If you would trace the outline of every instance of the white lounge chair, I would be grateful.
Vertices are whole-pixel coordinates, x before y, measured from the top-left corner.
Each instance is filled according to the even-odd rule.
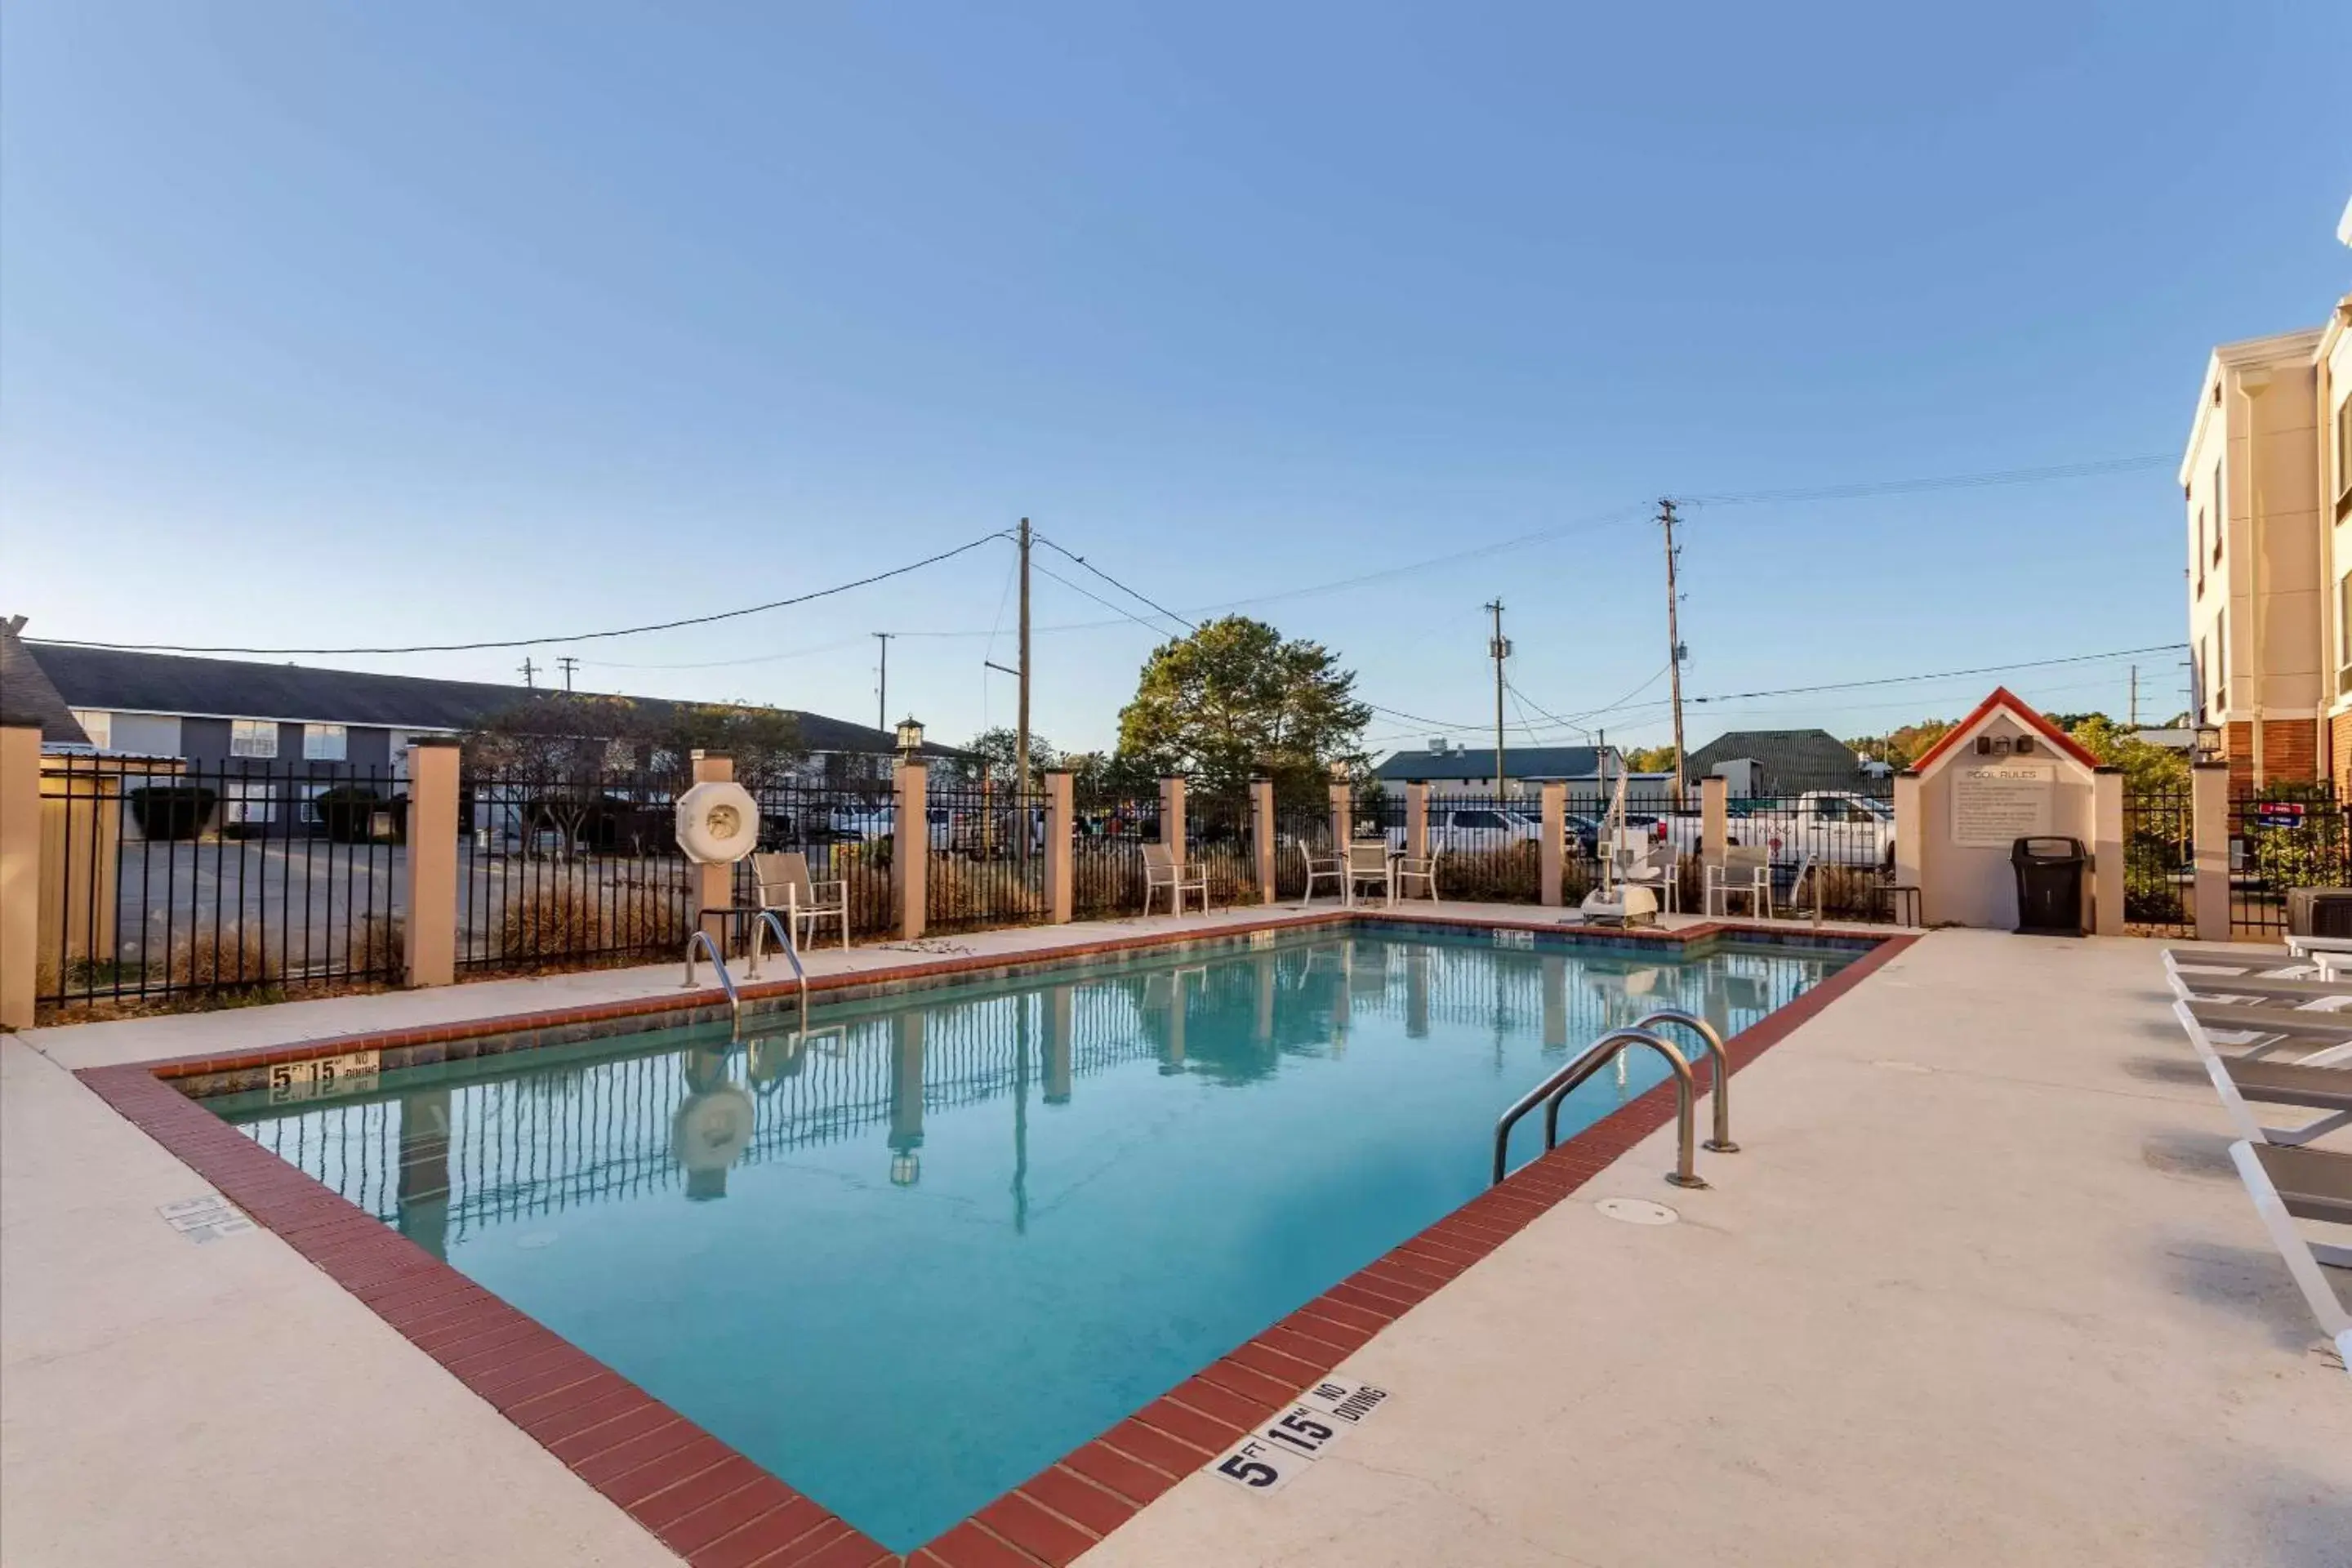
[[[1729,917],[1729,900],[1737,896],[1748,899],[1750,917],[1771,919],[1772,902],[1769,848],[1763,846],[1730,846],[1726,848],[1722,861],[1705,868],[1705,914]]]
[[[1205,868],[1199,865],[1179,865],[1170,846],[1148,842],[1142,846],[1146,879],[1146,895],[1142,914],[1150,915],[1154,890],[1167,889],[1171,898],[1172,915],[1181,918],[1183,913],[1183,896],[1187,891],[1198,892],[1201,910],[1206,912],[1208,896]]]
[[[827,921],[838,923],[841,947],[849,947],[848,916],[845,879],[814,880],[804,854],[798,852],[758,853],[753,858],[753,869],[760,909],[782,912],[796,946],[812,947],[817,927]]]
[[[2352,1123],[2352,1068],[2223,1056],[2186,1002],[2174,1004],[2176,1013],[2240,1135],[2251,1141],[2287,1146],[2301,1146]],[[2261,1122],[2251,1108],[2257,1103],[2327,1112],[2317,1120],[2292,1129],[2271,1129]]]
[[[1387,842],[1382,838],[1350,842],[1346,851],[1345,894],[1344,902],[1353,904],[1359,888],[1368,884],[1379,889],[1387,903],[1393,904],[1395,897],[1395,880]]]
[[[2332,1340],[2339,1361],[2352,1373],[2352,1313],[2347,1313],[2321,1268],[2352,1268],[2352,1249],[2309,1241],[2294,1225],[2295,1218],[2352,1226],[2352,1155],[2242,1141],[2231,1144],[2230,1152],[2259,1216],[2323,1331]]]
[[[1343,904],[1347,902],[1346,861],[1344,857],[1336,853],[1319,852],[1314,844],[1302,840],[1298,846],[1306,869],[1306,885],[1302,901],[1302,909],[1311,903],[1318,880],[1327,880],[1332,883]]]
[[[2352,1058],[2352,1013],[2330,1009],[2227,1003],[2190,997],[2175,1003],[2176,1016],[2186,1026],[2193,1022],[2202,1031],[2208,1045],[2229,1050],[2234,1058],[2249,1059],[2282,1053],[2304,1066],[2326,1067]]]

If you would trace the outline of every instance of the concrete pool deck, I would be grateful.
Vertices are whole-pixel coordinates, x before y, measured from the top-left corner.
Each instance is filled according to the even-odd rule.
[[[1375,1420],[1272,1497],[1192,1475],[1085,1556],[1087,1564],[1268,1563],[1323,1556],[1363,1563],[1648,1563],[1701,1553],[1721,1563],[2340,1563],[2352,1534],[2352,1388],[2312,1350],[2319,1338],[2227,1166],[2225,1121],[2168,1014],[2154,942],[2050,942],[1950,931],[1904,952],[1738,1075],[1738,1154],[1707,1161],[1712,1190],[1683,1194],[1663,1184],[1665,1133],[1654,1136],[1354,1353],[1344,1370],[1392,1391]],[[15,1563],[676,1563],[669,1552],[271,1234],[255,1231],[198,1247],[165,1226],[155,1207],[202,1194],[204,1183],[84,1089],[67,1069],[653,994],[677,986],[675,965],[42,1030],[0,1045],[0,1560]],[[1089,940],[1079,927],[947,938],[919,954],[868,948],[818,962],[869,967]],[[1591,1200],[1614,1194],[1671,1203],[1684,1222],[1650,1229],[1604,1219]],[[1165,919],[1098,927],[1110,939],[1181,929]],[[1253,909],[1182,922],[1191,929],[1265,918]]]

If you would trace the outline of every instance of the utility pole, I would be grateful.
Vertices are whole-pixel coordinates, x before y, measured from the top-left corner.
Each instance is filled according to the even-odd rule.
[[[2139,724],[2137,703],[2137,667],[2136,663],[2130,667],[2130,677],[2128,713],[2128,726],[2136,731]]]
[[[1673,718],[1673,742],[1675,752],[1675,802],[1678,808],[1684,805],[1685,784],[1685,743],[1680,667],[1685,653],[1678,633],[1677,549],[1673,537],[1676,518],[1675,504],[1670,498],[1661,498],[1659,520],[1664,531],[1666,571],[1667,622],[1670,649],[1670,687]]]
[[[891,727],[887,718],[887,644],[894,633],[877,632],[873,634],[880,646],[877,681],[877,730],[887,732]]]
[[[570,694],[572,690],[572,676],[580,661],[575,656],[559,656],[558,662],[562,668],[565,693]]]
[[[1505,661],[1510,651],[1510,645],[1502,631],[1503,603],[1498,599],[1485,605],[1493,616],[1489,652],[1495,666],[1495,787],[1497,797],[1510,795],[1505,762]]]
[[[538,668],[528,655],[519,668],[525,679],[527,688],[535,689],[535,674]]]
[[[1019,556],[1019,609],[1016,735],[1014,767],[1016,790],[1024,810],[1031,786],[1031,695],[1032,675],[1031,629],[1031,571],[1032,531],[1028,518],[1020,520],[1017,535]],[[1032,837],[1024,823],[1019,835],[1024,856]]]

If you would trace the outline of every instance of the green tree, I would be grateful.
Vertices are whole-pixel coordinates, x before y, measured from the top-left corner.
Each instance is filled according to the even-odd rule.
[[[2186,752],[2153,745],[2138,739],[2136,731],[2100,713],[2067,716],[2074,721],[2066,727],[2073,738],[2104,764],[2123,769],[2127,793],[2145,794],[2187,789],[2189,778],[2189,762]]]
[[[1903,726],[1878,736],[1867,736],[1846,741],[1847,746],[1865,760],[1883,761],[1899,770],[1909,767],[1955,726],[1952,721],[1931,719]]]
[[[1622,763],[1627,771],[1639,773],[1666,773],[1675,771],[1677,751],[1671,743],[1654,747],[1631,749],[1622,752]]]
[[[974,784],[984,779],[996,785],[1008,788],[1014,784],[1018,733],[1010,727],[997,726],[980,732],[961,748],[971,754],[971,760],[961,765],[961,774]],[[1048,741],[1033,731],[1030,740],[1030,762],[1033,787],[1036,787],[1045,770],[1063,765],[1063,759]]]
[[[1305,639],[1285,640],[1274,626],[1248,617],[1231,615],[1154,650],[1140,673],[1136,697],[1120,711],[1119,758],[1160,772],[1185,772],[1212,792],[1238,791],[1261,772],[1289,799],[1312,799],[1320,792],[1334,764],[1360,772],[1367,762],[1361,741],[1371,710],[1353,697],[1355,679],[1324,646]]]

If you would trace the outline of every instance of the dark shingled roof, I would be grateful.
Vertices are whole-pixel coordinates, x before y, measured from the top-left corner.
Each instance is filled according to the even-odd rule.
[[[425,731],[461,731],[524,702],[561,694],[514,685],[431,679],[299,666],[33,643],[40,665],[70,706],[90,710],[279,720]],[[893,733],[802,710],[787,710],[798,722],[802,745],[813,752],[889,754],[897,750]],[[679,704],[658,698],[631,698],[656,713]],[[961,756],[955,749],[926,743],[928,755]]]
[[[44,744],[89,746],[89,738],[68,710],[68,705],[39,662],[32,655],[11,625],[0,621],[0,724],[38,724]]]
[[[1385,760],[1375,769],[1375,776],[1386,782],[1438,782],[1494,778],[1494,750],[1450,750],[1443,754],[1423,751],[1398,752]],[[1599,750],[1591,746],[1568,746],[1510,748],[1507,743],[1503,756],[1507,778],[1538,780],[1598,777]]]
[[[1824,730],[1730,731],[1691,754],[1686,776],[1696,779],[1709,775],[1719,763],[1750,758],[1761,764],[1763,794],[1773,795],[1801,792],[1807,789],[1851,788],[1860,773],[1862,759],[1850,748]]]

